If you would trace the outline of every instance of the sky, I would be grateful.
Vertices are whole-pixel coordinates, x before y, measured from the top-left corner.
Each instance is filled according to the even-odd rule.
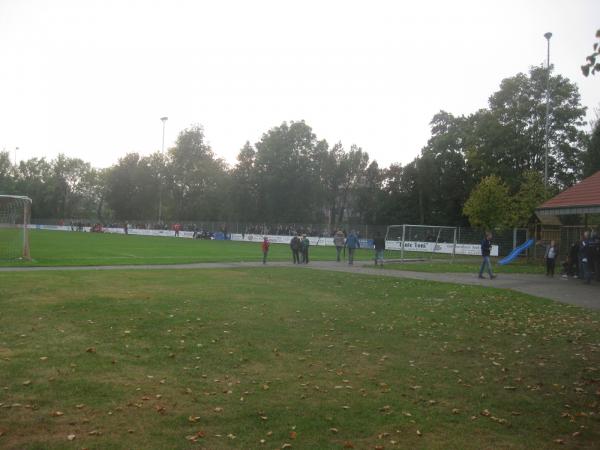
[[[0,0],[0,150],[6,150],[19,161],[35,157],[53,159],[60,153],[85,160],[95,167],[109,167],[130,151],[146,155],[161,150],[163,127],[160,118],[165,116],[165,149],[173,146],[180,132],[194,124],[201,124],[214,153],[232,165],[245,142],[256,143],[264,133],[283,122],[305,120],[319,139],[362,147],[382,167],[395,163],[406,164],[418,155],[430,136],[429,121],[441,109],[456,115],[467,115],[487,106],[488,97],[499,88],[501,80],[546,62],[547,42],[543,33],[552,32],[550,58],[557,72],[579,85],[582,105],[589,107],[588,120],[600,105],[600,76],[585,78],[580,70],[595,41],[594,34],[600,26],[600,0],[409,1],[263,0],[186,1],[182,0]]]

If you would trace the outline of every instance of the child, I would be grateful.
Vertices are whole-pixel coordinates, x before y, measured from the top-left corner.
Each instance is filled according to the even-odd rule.
[[[555,241],[551,240],[550,244],[546,249],[545,255],[546,265],[546,276],[554,277],[555,263],[557,255],[557,251]]]
[[[270,243],[268,240],[269,239],[265,236],[261,246],[263,254],[263,264],[266,264]]]

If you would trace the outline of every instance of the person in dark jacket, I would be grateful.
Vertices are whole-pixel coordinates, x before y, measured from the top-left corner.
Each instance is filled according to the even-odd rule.
[[[302,261],[304,264],[308,264],[309,260],[309,250],[310,242],[307,236],[305,235],[304,234],[301,242],[302,254]]]
[[[585,231],[583,235],[583,238],[580,245],[580,256],[582,264],[582,269],[584,281],[586,284],[590,284],[591,282],[593,270],[593,257],[594,259],[592,243],[589,237],[589,232]]]
[[[482,258],[483,258],[479,273],[478,278],[484,278],[483,275],[484,269],[485,271],[486,267],[489,274],[491,280],[497,277],[492,272],[490,257],[492,245],[491,241],[492,237],[492,232],[486,232],[486,237],[482,240],[481,245]]]
[[[290,243],[290,247],[292,252],[293,258],[293,263],[296,264],[300,264],[300,252],[301,242],[297,234],[295,234],[291,240]]]
[[[360,243],[358,238],[354,231],[351,231],[346,240],[346,244],[345,244],[348,249],[348,264],[353,266],[354,256],[355,249],[360,247]]]
[[[379,261],[382,267],[383,265],[385,246],[385,238],[381,236],[381,232],[377,232],[375,237],[373,243],[375,250],[375,265],[378,265]]]

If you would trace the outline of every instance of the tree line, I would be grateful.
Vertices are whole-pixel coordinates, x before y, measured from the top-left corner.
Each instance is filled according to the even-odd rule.
[[[596,120],[589,133],[584,129],[586,109],[581,104],[578,88],[573,82],[542,67],[533,67],[528,71],[503,80],[498,90],[491,95],[487,107],[466,116],[440,111],[431,119],[431,137],[418,156],[407,165],[395,164],[382,168],[360,147],[352,144],[349,148],[338,142],[332,145],[317,136],[305,121],[285,122],[266,131],[255,145],[248,142],[239,150],[236,164],[231,167],[215,154],[206,141],[203,127],[195,124],[180,132],[174,146],[164,153],[156,152],[148,156],[129,152],[110,168],[97,169],[81,159],[59,155],[56,159],[34,158],[12,165],[8,152],[0,152],[0,192],[27,195],[33,199],[32,217],[40,219],[85,219],[93,221],[158,221],[160,204],[164,222],[185,221],[234,221],[248,223],[311,223],[328,224],[332,227],[348,222],[371,224],[409,223],[439,225],[524,226],[532,219],[533,209],[545,198],[600,169],[600,122]],[[550,88],[548,143],[548,189],[544,188],[543,174],[546,145],[546,85]],[[402,151],[402,143],[394,142],[389,145]]]

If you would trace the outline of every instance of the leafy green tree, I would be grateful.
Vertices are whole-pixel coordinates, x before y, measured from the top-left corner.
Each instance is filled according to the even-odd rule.
[[[268,131],[255,146],[256,150],[255,161],[258,209],[264,221],[269,222],[299,223],[320,222],[323,218],[322,204],[321,165],[327,153],[327,144],[323,141],[319,142],[309,126],[302,121],[283,124]]]
[[[116,219],[121,220],[147,220],[158,216],[158,192],[157,173],[151,168],[152,157],[141,157],[136,153],[130,153],[119,160],[118,164],[110,168],[106,176],[107,187],[105,196],[106,202],[113,212]]]
[[[256,177],[255,164],[256,152],[250,143],[246,142],[244,146],[240,151],[237,157],[237,164],[230,173],[231,181],[231,191],[230,196],[232,204],[233,216],[235,219],[247,223],[253,222],[259,220],[260,216],[257,205],[258,198],[257,190],[258,190]]]
[[[584,163],[584,167],[583,176],[586,177],[590,176],[600,170],[600,120],[596,121],[590,137],[587,142],[587,147],[583,157]]]
[[[489,230],[506,226],[510,220],[511,202],[508,188],[499,177],[492,175],[482,179],[480,183],[474,188],[466,202],[464,208],[464,213],[469,219],[472,226]]]
[[[586,57],[586,63],[581,66],[582,73],[587,77],[590,73],[594,75],[596,72],[600,72],[600,62],[596,62],[596,58],[600,58],[600,42],[595,42],[593,45],[593,53]],[[600,28],[596,33],[595,37],[600,40]]]
[[[478,111],[470,119],[474,128],[468,144],[468,163],[478,178],[491,174],[499,175],[513,189],[518,189],[521,173],[531,170],[543,173],[545,156],[546,89],[548,69],[541,67],[532,67],[527,75],[522,73],[502,81],[500,89],[489,98],[489,109]],[[579,92],[577,86],[560,75],[550,76],[550,115],[548,169],[551,181],[561,187],[572,185],[581,176],[581,145],[586,107],[581,106]]]
[[[224,210],[223,206],[226,199],[225,179],[226,175],[226,165],[222,159],[216,158],[210,146],[205,143],[203,128],[199,125],[194,125],[179,134],[175,147],[169,149],[169,169],[171,180],[171,188],[174,210],[171,217],[175,220],[192,220],[200,218],[206,220],[218,220]]]
[[[3,151],[0,154],[0,193],[5,195],[14,193],[15,185],[15,180],[14,169],[15,169],[11,163],[10,158],[9,152]]]
[[[512,202],[512,218],[508,225],[519,227],[526,227],[535,221],[535,209],[551,196],[549,190],[545,188],[543,178],[541,173],[530,171],[523,174],[521,186],[518,191],[513,197]]]

